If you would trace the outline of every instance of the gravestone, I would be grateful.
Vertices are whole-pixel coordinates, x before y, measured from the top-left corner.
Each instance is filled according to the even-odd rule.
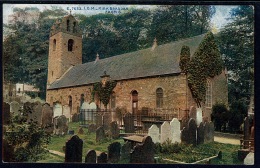
[[[188,125],[188,121],[189,121],[188,117],[184,116],[183,118],[182,116],[181,123],[181,131],[185,126],[187,129]]]
[[[119,142],[115,142],[111,144],[108,146],[108,161],[111,163],[117,163],[120,159],[121,144]]]
[[[96,151],[94,150],[89,150],[86,155],[85,158],[85,163],[96,163],[96,156],[97,158]]]
[[[45,132],[49,133],[49,134],[53,132],[53,125],[52,121],[53,111],[51,107],[50,108],[49,104],[45,103],[42,108],[42,119],[41,123],[42,123],[41,125],[43,129],[44,127],[45,131]]]
[[[245,158],[244,161],[244,165],[254,165],[254,153],[250,152]]]
[[[39,102],[37,102],[34,104],[32,117],[35,122],[37,122],[37,125],[41,126],[39,125],[41,125],[42,117],[42,104]]]
[[[150,136],[151,137],[153,142],[156,143],[160,143],[160,136],[159,129],[154,123],[148,130],[148,136]]]
[[[10,112],[10,105],[8,103],[4,102],[3,102],[3,124],[5,125],[6,124],[10,124],[11,115]]]
[[[69,121],[70,123],[71,118],[71,114],[70,107],[71,106],[65,105],[63,107],[63,114]]]
[[[81,109],[89,109],[89,103],[87,102],[83,102],[81,106]]]
[[[109,130],[110,124],[112,120],[111,115],[111,114],[106,112],[106,113],[103,114],[103,125],[105,130]]]
[[[10,112],[14,114],[15,115],[20,115],[20,111],[19,113],[20,108],[20,104],[18,102],[14,101],[10,103]]]
[[[89,109],[94,110],[98,109],[97,108],[97,105],[93,102],[92,101],[89,105]]]
[[[189,138],[188,140],[189,136],[189,132],[187,128],[185,127],[184,127],[181,132],[181,142],[187,144],[189,144]]]
[[[96,115],[95,119],[96,117],[96,122],[95,120],[96,123],[97,128],[98,127],[103,126],[103,113],[97,112]]]
[[[107,163],[107,154],[105,152],[101,152],[97,151],[96,154],[97,152],[97,160],[96,158],[97,162],[98,163]]]
[[[134,117],[131,113],[127,113],[123,118],[125,130],[125,133],[134,133],[135,132],[134,121]]]
[[[101,126],[97,128],[96,133],[96,142],[100,142],[102,140],[106,138],[105,131],[103,126]]]
[[[196,124],[199,126],[203,119],[202,114],[202,109],[201,108],[197,108],[196,112],[197,110]]]
[[[189,139],[189,144],[192,144],[194,145],[198,144],[196,142],[196,137],[197,127],[195,119],[191,118],[189,121],[188,125]]]
[[[96,132],[97,127],[96,126],[95,124],[90,124],[88,127],[88,133],[91,133]]]
[[[82,162],[82,155],[83,141],[76,135],[72,136],[66,143],[65,152],[65,162]]]
[[[124,160],[128,163],[130,160],[131,144],[131,142],[128,141],[122,145],[121,152],[121,160]]]
[[[79,114],[78,113],[74,113],[72,116],[72,122],[79,122]]]
[[[209,134],[210,130],[209,126],[209,122],[205,122],[204,125],[204,143],[210,142]]]
[[[173,141],[173,143],[177,142],[179,143],[181,142],[180,131],[180,123],[178,119],[177,118],[173,118],[171,122],[170,123],[171,128],[173,135],[172,143]]]
[[[130,163],[155,163],[154,158],[154,144],[151,137],[150,136],[145,136],[142,143],[135,144],[137,145],[134,147],[132,152],[130,152]]]
[[[118,139],[120,135],[120,131],[118,125],[116,121],[114,121],[110,123],[110,125],[111,137],[114,139]]]
[[[58,117],[56,116],[61,116],[62,114],[62,105],[58,103],[56,103],[53,108],[53,118]]]
[[[68,130],[67,120],[65,116],[63,115],[61,116],[57,116],[53,119],[54,123],[54,134],[59,135],[63,135],[67,134]]]
[[[81,112],[80,111],[81,119],[84,120],[90,120],[89,117],[89,112],[88,114],[89,107],[89,103],[88,102],[84,102],[81,106],[80,110]]]
[[[209,139],[209,142],[213,142],[214,140],[214,123],[210,121],[209,124],[209,131],[208,135]]]
[[[168,140],[172,141],[173,137],[173,133],[171,129],[171,127],[169,123],[170,122],[165,121],[161,126],[161,132],[160,143],[166,142]]]
[[[204,125],[202,121],[199,125],[199,127],[197,129],[197,144],[200,145],[198,144],[203,144],[204,142]]]
[[[80,135],[84,134],[84,131],[82,127],[79,127],[78,132],[78,134],[82,134]]]
[[[193,106],[191,106],[190,109],[189,113],[189,117],[194,119],[196,122],[197,115],[197,111],[195,107]]]

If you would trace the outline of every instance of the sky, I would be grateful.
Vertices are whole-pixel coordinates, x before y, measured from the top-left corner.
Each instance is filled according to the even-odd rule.
[[[117,5],[113,4],[103,5],[97,5],[79,4],[81,5],[73,4],[24,4],[3,4],[3,22],[7,24],[7,21],[8,15],[12,14],[12,11],[14,7],[24,8],[27,7],[36,7],[40,9],[41,11],[45,9],[49,9],[52,7],[50,6],[60,7],[69,12],[71,10],[72,14],[75,13],[79,13],[87,15],[91,15],[101,13],[105,13],[105,10],[102,10],[103,7],[117,7],[122,8],[120,7],[129,8],[138,8],[149,9],[154,8],[157,6],[155,5]],[[236,7],[237,6],[219,5],[215,5],[216,9],[216,13],[215,14],[212,18],[211,20],[211,24],[218,30],[222,27],[228,23],[229,22],[225,19],[230,17],[230,13],[229,13],[231,9]],[[90,8],[93,7],[92,9]]]

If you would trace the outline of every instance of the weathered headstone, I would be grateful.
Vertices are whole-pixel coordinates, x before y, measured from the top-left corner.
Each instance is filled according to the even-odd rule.
[[[197,110],[196,123],[198,125],[199,127],[199,125],[202,121],[203,120],[202,113],[202,109],[201,108],[197,108],[196,112]]]
[[[88,133],[91,133],[96,132],[97,127],[96,126],[95,124],[90,124],[88,127]]]
[[[168,140],[172,141],[173,137],[173,133],[171,129],[171,127],[169,123],[170,122],[165,121],[161,126],[161,132],[160,143],[166,142]]]
[[[58,103],[56,103],[53,108],[53,118],[58,117],[56,116],[61,116],[62,114],[62,105]]]
[[[180,123],[178,119],[177,118],[173,118],[171,122],[170,123],[171,128],[173,135],[172,143],[173,141],[173,143],[177,142],[179,143],[181,142],[180,131]]]
[[[189,113],[189,117],[194,119],[196,122],[197,115],[197,111],[195,107],[193,106],[191,106],[190,109]]]
[[[101,126],[97,128],[96,133],[96,142],[100,142],[102,140],[106,138],[105,131],[103,126]]]
[[[97,105],[93,102],[92,101],[89,105],[89,109],[94,110],[98,109],[97,108]]]
[[[71,119],[71,113],[70,108],[71,110],[70,106],[66,105],[64,105],[63,108],[63,114],[68,120],[69,118],[69,123]]]
[[[89,120],[89,112],[88,114],[89,108],[89,103],[87,102],[85,102],[81,105],[80,110],[80,116],[81,120]]]
[[[89,150],[86,155],[85,158],[85,163],[96,163],[96,156],[97,158],[96,151],[94,150]]]
[[[189,139],[189,144],[197,145],[195,144],[197,144],[196,139],[197,126],[196,123],[195,119],[191,118],[189,121],[188,125]]]
[[[53,119],[54,123],[54,134],[59,135],[63,135],[67,134],[68,130],[67,120],[65,116],[63,114],[62,116],[58,116]]]
[[[120,159],[121,144],[119,142],[115,142],[111,144],[108,146],[108,161],[111,163],[117,163]]]
[[[33,115],[33,119],[36,123],[37,122],[38,125],[41,125],[42,117],[42,104],[40,102],[36,102],[33,109],[33,113],[32,117]]]
[[[96,158],[97,162],[98,163],[107,163],[107,153],[103,152],[96,151],[98,152],[96,152],[97,154],[97,160]]]
[[[114,121],[110,123],[110,127],[111,135],[113,139],[118,139],[120,135],[120,131],[118,125],[116,121]]]
[[[48,105],[50,104],[45,103],[42,108],[42,119],[41,124],[42,122],[42,127],[44,128],[47,133],[52,133],[54,128],[53,127],[52,119],[53,113],[52,108]]]
[[[125,130],[125,133],[134,133],[135,132],[134,121],[134,117],[131,113],[127,113],[123,118]]]
[[[72,122],[79,122],[79,114],[78,113],[74,113],[72,116]]]
[[[78,132],[78,134],[84,134],[84,131],[82,127],[79,127]]]
[[[204,142],[204,125],[202,121],[197,129],[197,144],[203,144]]]
[[[254,165],[254,153],[250,152],[245,158],[244,161],[244,165]]]
[[[3,105],[3,124],[9,124],[10,122],[11,117],[10,110],[10,105],[8,103],[4,102]]]
[[[151,137],[153,142],[156,143],[160,143],[160,136],[159,129],[154,123],[148,130],[148,136],[150,136]]]
[[[154,144],[151,137],[150,136],[146,136],[141,144],[136,144],[136,145],[133,149],[133,150],[130,154],[130,163],[155,163],[154,158]]]
[[[189,144],[189,132],[187,128],[185,127],[184,127],[181,132],[181,141],[182,143]]]
[[[89,109],[89,103],[87,102],[83,102],[81,106],[81,109]]]
[[[103,116],[103,125],[105,130],[108,130],[110,126],[111,120],[112,122],[111,114],[109,113],[104,113]]]
[[[209,124],[209,135],[208,133],[209,138],[209,142],[213,142],[214,140],[214,123],[210,121]]]
[[[20,111],[19,113],[20,108],[20,104],[18,102],[14,101],[10,103],[10,112],[14,114],[15,115],[20,115]]]
[[[122,145],[121,152],[121,158],[122,160],[126,160],[128,163],[130,161],[130,157],[131,147],[131,142],[127,141],[126,143]]]
[[[82,155],[83,141],[76,135],[75,135],[71,137],[71,139],[66,142],[65,153],[65,162],[82,162]]]

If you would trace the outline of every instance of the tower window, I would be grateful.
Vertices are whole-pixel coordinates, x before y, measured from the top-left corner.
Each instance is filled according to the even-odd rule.
[[[54,39],[53,42],[53,51],[57,50],[56,49],[56,39]]]
[[[156,107],[158,108],[162,108],[163,104],[163,89],[162,88],[158,88],[156,91]]]
[[[76,33],[76,22],[73,22],[73,33]]]
[[[68,44],[68,51],[73,51],[73,47],[74,41],[71,39],[69,39]]]
[[[67,20],[67,31],[70,31],[70,22],[71,21]]]

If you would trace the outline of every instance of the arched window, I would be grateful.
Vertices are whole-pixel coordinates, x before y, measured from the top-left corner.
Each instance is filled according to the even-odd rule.
[[[115,108],[116,106],[116,96],[114,91],[111,96],[111,108]]]
[[[80,103],[80,108],[84,102],[84,94],[81,94]]]
[[[212,106],[212,85],[211,81],[207,80],[206,91],[206,97],[205,106],[211,108]]]
[[[163,89],[162,88],[158,88],[156,91],[156,107],[158,108],[162,108],[163,106]]]
[[[67,20],[67,31],[70,31],[70,22],[71,21]]]
[[[21,89],[19,87],[18,89],[18,93],[20,93]]]
[[[53,42],[53,51],[57,50],[56,49],[56,39],[54,39]]]
[[[73,22],[73,33],[76,33],[76,22]]]
[[[132,91],[131,95],[132,93],[132,111],[134,115],[137,114],[138,108],[138,93],[135,89],[134,91]]]
[[[74,41],[71,39],[69,39],[68,42],[68,51],[73,51],[73,47]]]

